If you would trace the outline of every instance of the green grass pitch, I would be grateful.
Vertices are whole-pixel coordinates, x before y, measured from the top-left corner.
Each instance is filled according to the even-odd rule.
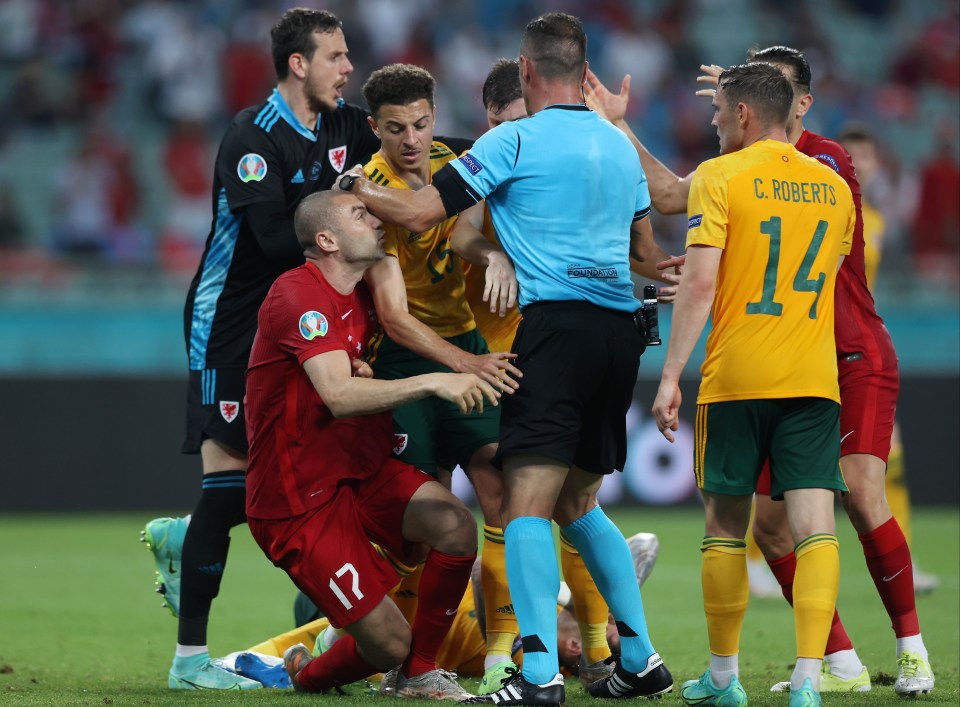
[[[172,692],[166,688],[166,677],[176,637],[176,623],[152,592],[153,564],[149,552],[136,539],[149,514],[0,516],[0,705],[119,705],[248,704],[307,705],[322,700],[350,706],[382,698],[306,696],[269,690],[229,694]],[[653,641],[678,681],[697,677],[707,663],[708,651],[699,580],[699,543],[703,530],[699,509],[629,510],[610,512],[626,535],[643,529],[659,534],[662,553],[643,593]],[[933,595],[918,600],[921,623],[937,679],[935,692],[919,700],[928,705],[960,705],[960,515],[956,509],[918,511],[914,519],[914,555],[924,570],[940,575],[941,585]],[[211,653],[217,655],[244,648],[291,627],[293,590],[285,575],[267,562],[244,528],[237,528],[220,598],[216,601],[210,627]],[[863,561],[859,545],[846,519],[838,516],[842,566],[839,608],[860,655],[874,676],[896,674],[893,633]],[[786,696],[768,693],[770,684],[789,677],[794,644],[791,614],[782,600],[750,600],[741,645],[741,676],[753,705],[786,705]],[[890,686],[875,685],[871,694],[826,696],[829,705],[880,705],[900,703]],[[571,679],[567,691],[569,705],[587,705],[591,701]],[[661,704],[680,704],[675,689]]]

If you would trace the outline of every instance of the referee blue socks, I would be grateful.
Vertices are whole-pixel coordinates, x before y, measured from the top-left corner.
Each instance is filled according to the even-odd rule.
[[[523,676],[528,682],[539,685],[547,683],[555,677],[559,669],[557,646],[557,618],[556,599],[561,585],[551,521],[536,517],[517,517],[504,530],[507,577],[523,644]]]
[[[580,553],[596,584],[614,616],[621,639],[621,660],[624,669],[629,672],[640,672],[646,668],[648,658],[655,652],[649,638],[643,606],[630,552],[622,533],[604,513],[597,507],[561,530]]]

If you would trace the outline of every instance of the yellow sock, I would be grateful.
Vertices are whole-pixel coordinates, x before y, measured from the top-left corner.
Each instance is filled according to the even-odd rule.
[[[730,656],[738,654],[741,629],[749,598],[749,586],[746,562],[746,547],[743,539],[705,536],[701,544],[702,559],[701,576],[710,650],[712,654],[719,656]]]
[[[796,562],[796,571],[793,588],[793,600],[797,645],[797,656],[803,658],[822,659],[834,615],[840,575],[838,540],[834,534],[815,534],[801,541],[795,548]]]
[[[519,631],[507,582],[504,538],[502,530],[485,524],[483,528],[484,536],[481,557],[481,583],[483,591],[487,650],[488,655],[501,655],[509,659],[513,642]]]
[[[417,609],[419,596],[419,583],[424,565],[419,565],[411,572],[404,577],[391,591],[389,595],[401,612],[409,624],[412,624]]]
[[[329,620],[325,618],[320,618],[290,631],[280,634],[252,647],[246,650],[272,656],[281,657],[286,649],[301,642],[312,649],[318,635],[329,625]]]
[[[894,439],[889,453],[885,481],[885,488],[886,496],[890,510],[900,526],[908,545],[911,546],[911,539],[910,520],[911,516],[910,497],[905,475],[903,452],[903,446],[899,439]]]
[[[570,589],[581,637],[582,649],[586,664],[589,665],[607,659],[611,654],[606,638],[609,609],[584,563],[579,553],[566,536],[561,531],[561,564],[564,580]]]

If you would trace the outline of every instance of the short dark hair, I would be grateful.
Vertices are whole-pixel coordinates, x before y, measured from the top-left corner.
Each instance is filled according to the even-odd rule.
[[[519,62],[515,59],[500,58],[493,66],[487,76],[482,89],[482,100],[485,109],[498,113],[522,96],[519,74]]]
[[[864,124],[857,122],[851,122],[844,125],[841,129],[837,137],[837,141],[843,144],[852,142],[859,143],[875,144],[875,140],[871,132]]]
[[[786,46],[778,45],[760,49],[755,47],[750,49],[747,54],[748,62],[765,62],[773,64],[787,66],[792,69],[792,75],[791,83],[796,85],[802,93],[809,93],[812,79],[810,67],[803,53],[796,49]]]
[[[322,33],[333,33],[343,25],[335,15],[327,11],[302,8],[293,8],[286,11],[275,25],[271,28],[272,56],[278,80],[285,80],[289,74],[289,57],[296,53],[302,54],[307,60],[311,59],[316,49],[316,44],[313,34],[317,32]]]
[[[326,230],[333,231],[339,225],[338,218],[338,212],[335,207],[337,199],[348,194],[344,191],[337,189],[314,192],[301,200],[294,213],[294,229],[300,246],[306,252],[316,250],[315,236],[318,232]]]
[[[786,126],[790,114],[794,96],[791,83],[777,66],[763,62],[757,62],[733,66],[723,71],[720,76],[718,86],[730,106],[741,102],[750,105],[762,123],[769,125]]]
[[[565,13],[547,13],[536,18],[527,24],[521,43],[520,53],[532,60],[538,71],[544,78],[551,79],[572,77],[578,81],[586,60],[587,38],[582,24],[578,18]]]
[[[393,105],[404,106],[424,98],[433,109],[434,97],[435,81],[432,75],[424,68],[409,64],[391,64],[373,72],[361,89],[372,115],[376,118],[382,105]]]

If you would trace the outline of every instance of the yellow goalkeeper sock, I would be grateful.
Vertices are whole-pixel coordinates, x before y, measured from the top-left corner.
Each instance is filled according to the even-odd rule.
[[[705,536],[701,544],[702,560],[701,573],[704,607],[706,617],[710,650],[712,654],[719,656],[732,656],[738,654],[741,629],[749,598],[749,586],[746,562],[746,547],[743,539]]]
[[[815,534],[801,541],[795,548],[796,569],[793,587],[793,602],[797,644],[797,656],[803,658],[822,659],[833,619],[838,591],[840,570],[838,541],[834,534]]]
[[[484,524],[483,529],[484,537],[481,555],[481,585],[483,590],[487,651],[487,656],[500,656],[510,660],[513,641],[519,631],[507,581],[504,537],[503,530]]]
[[[292,630],[273,637],[248,649],[250,651],[272,656],[282,657],[285,650],[291,646],[301,643],[309,647],[313,647],[317,637],[329,624],[329,619],[321,618]]]
[[[608,606],[600,593],[581,556],[561,530],[560,536],[561,546],[561,565],[564,579],[570,590],[580,631],[583,655],[587,666],[610,657],[611,652],[606,639],[606,631],[609,613]]]

